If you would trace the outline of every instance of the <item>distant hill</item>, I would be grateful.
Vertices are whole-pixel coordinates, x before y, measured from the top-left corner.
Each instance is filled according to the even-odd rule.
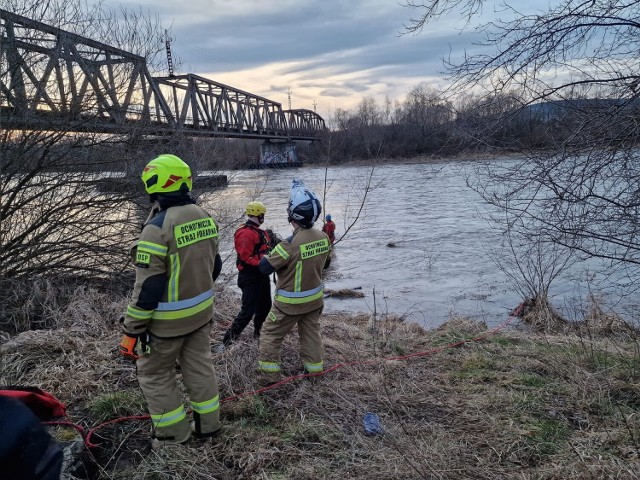
[[[522,112],[527,115],[538,117],[542,120],[549,120],[572,112],[577,113],[589,113],[598,112],[603,113],[623,109],[627,109],[631,108],[635,109],[640,107],[640,99],[602,99],[594,98],[591,99],[557,100],[538,103],[526,106]]]

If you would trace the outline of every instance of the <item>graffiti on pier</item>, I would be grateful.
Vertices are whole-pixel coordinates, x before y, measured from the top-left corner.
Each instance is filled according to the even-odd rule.
[[[297,152],[295,143],[291,142],[281,142],[277,143],[265,142],[261,146],[260,164],[268,165],[271,164],[294,164],[298,162]]]

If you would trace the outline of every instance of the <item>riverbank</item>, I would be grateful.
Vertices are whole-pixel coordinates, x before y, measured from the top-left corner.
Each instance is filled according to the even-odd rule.
[[[256,389],[256,342],[245,337],[222,355],[213,355],[221,389],[223,430],[218,438],[205,442],[192,439],[188,444],[150,453],[148,446],[149,421],[129,420],[100,427],[90,440],[98,446],[84,456],[85,466],[65,478],[120,479],[128,478],[181,479],[330,479],[597,478],[636,478],[640,469],[640,352],[638,332],[594,309],[581,325],[559,325],[555,330],[547,318],[543,333],[522,329],[522,319],[511,318],[510,324],[489,330],[482,323],[454,317],[434,331],[384,315],[374,319],[364,315],[323,315],[326,368],[337,368],[313,380],[299,378],[257,395],[243,395]],[[117,319],[126,304],[126,297],[115,297],[84,289],[68,307],[56,312],[57,329],[30,331],[4,339],[0,349],[0,384],[40,386],[67,404],[69,420],[89,428],[117,418],[147,413],[135,377],[135,366],[118,356],[119,326],[104,319]],[[237,311],[237,298],[227,291],[219,291],[212,335],[212,348]],[[297,337],[291,334],[285,343],[283,362],[286,376],[300,373]],[[362,423],[366,412],[378,414],[385,434],[367,436]],[[74,436],[73,430],[58,427],[51,432],[63,441]],[[525,324],[536,325],[534,312],[529,312]]]

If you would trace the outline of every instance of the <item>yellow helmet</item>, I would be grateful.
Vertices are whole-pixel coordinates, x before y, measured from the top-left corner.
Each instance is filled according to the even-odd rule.
[[[146,191],[150,195],[156,193],[167,193],[181,190],[182,185],[186,185],[190,192],[192,189],[192,176],[190,167],[185,162],[175,155],[169,154],[162,154],[149,162],[145,167],[141,175]]]
[[[256,201],[251,201],[253,202],[248,203],[246,207],[246,214],[250,216],[254,216],[257,217],[266,213],[266,208],[264,204],[260,202]]]

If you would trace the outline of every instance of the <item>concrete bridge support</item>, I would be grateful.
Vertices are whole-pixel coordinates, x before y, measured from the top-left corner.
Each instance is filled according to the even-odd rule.
[[[259,164],[262,167],[285,167],[297,167],[302,165],[298,158],[297,147],[295,141],[273,141],[267,140],[261,144]]]

